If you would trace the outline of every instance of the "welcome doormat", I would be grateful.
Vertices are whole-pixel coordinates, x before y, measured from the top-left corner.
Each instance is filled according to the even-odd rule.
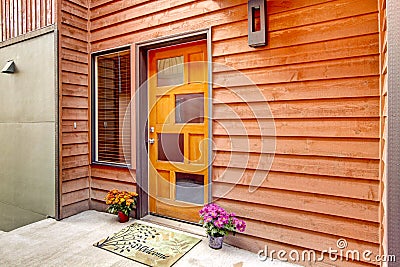
[[[202,240],[200,239],[182,232],[152,225],[141,222],[136,222],[131,225],[123,229],[119,232],[100,241],[94,244],[95,246],[149,266],[158,266],[167,267],[171,266]]]

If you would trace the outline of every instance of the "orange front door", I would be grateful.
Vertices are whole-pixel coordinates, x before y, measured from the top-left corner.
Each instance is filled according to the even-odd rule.
[[[148,55],[149,95],[149,176],[150,212],[156,214],[195,222],[199,221],[198,211],[204,203],[208,203],[208,185],[209,181],[208,172],[208,151],[209,147],[208,136],[208,82],[207,48],[205,40],[151,50]]]

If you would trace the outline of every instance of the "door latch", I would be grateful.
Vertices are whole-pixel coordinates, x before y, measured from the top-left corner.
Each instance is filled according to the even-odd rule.
[[[149,144],[154,144],[155,142],[154,138],[151,138],[148,140]]]

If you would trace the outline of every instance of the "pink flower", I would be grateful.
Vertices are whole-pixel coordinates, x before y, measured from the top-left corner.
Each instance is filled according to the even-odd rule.
[[[210,216],[213,218],[217,218],[218,215],[216,211],[214,211],[214,210],[210,212],[209,215]]]
[[[205,216],[204,218],[204,222],[206,222],[207,223],[212,221],[212,217],[208,216]]]
[[[237,222],[235,224],[236,229],[240,232],[244,232],[246,228],[246,223],[242,220],[237,220]]]
[[[199,211],[199,215],[202,216],[206,213],[205,210],[205,208],[203,208]]]
[[[215,220],[217,221],[214,221],[214,225],[218,228],[222,228],[224,225],[225,224],[221,221],[219,220]]]
[[[235,213],[228,213],[225,209],[214,203],[211,203],[204,206],[199,212],[200,216],[203,220],[204,227],[208,228],[210,227],[215,229],[216,228],[221,229],[226,232],[232,231],[234,232],[238,231],[239,232],[244,232],[246,227],[246,223],[244,221],[240,220],[236,217]]]
[[[227,215],[223,215],[219,217],[219,220],[225,224],[229,223],[229,216]]]

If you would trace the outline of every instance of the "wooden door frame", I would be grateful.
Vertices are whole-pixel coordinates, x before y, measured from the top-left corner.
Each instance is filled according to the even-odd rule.
[[[207,44],[208,78],[208,95],[212,97],[212,68],[211,64],[212,60],[211,51],[211,28],[158,38],[143,42],[136,43],[134,52],[135,64],[135,93],[140,88],[135,98],[135,121],[136,143],[136,181],[138,186],[137,191],[139,195],[138,200],[138,208],[136,214],[136,218],[141,218],[149,214],[149,197],[148,193],[149,187],[148,156],[145,141],[147,138],[147,128],[146,121],[148,114],[148,98],[147,71],[148,67],[147,54],[148,50],[173,45],[194,41],[202,40],[206,40]],[[209,138],[212,138],[212,121],[210,118],[208,125],[208,132]],[[209,145],[208,162],[211,162],[212,156],[212,146]],[[212,111],[212,103],[208,104],[208,116],[211,117]],[[211,164],[208,168],[208,176],[211,182],[212,180]],[[211,199],[211,185],[208,188],[210,201]]]

